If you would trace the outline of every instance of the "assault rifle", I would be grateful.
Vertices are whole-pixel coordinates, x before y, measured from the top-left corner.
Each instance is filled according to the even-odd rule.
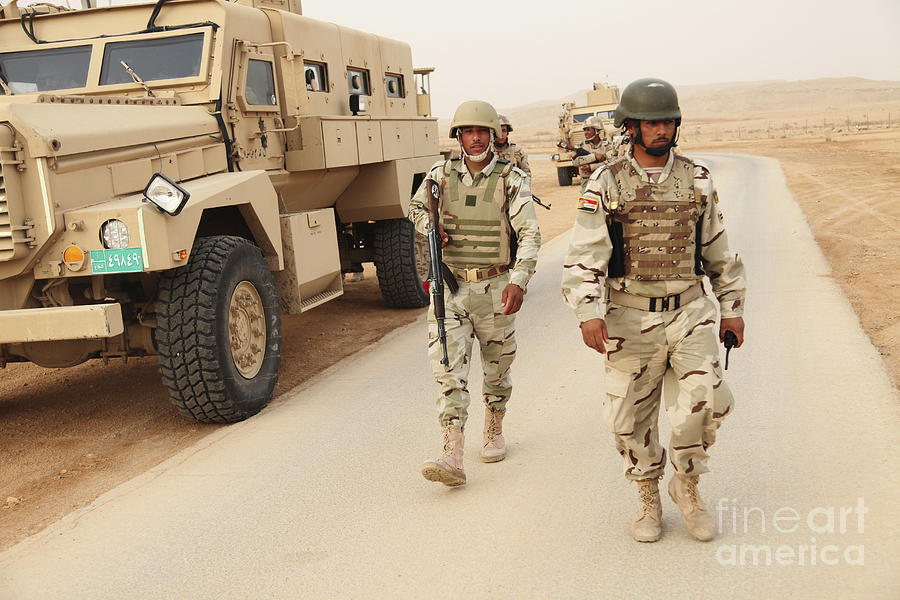
[[[532,200],[538,205],[548,210],[552,209],[550,204],[546,204],[539,198],[536,195],[532,194]]]
[[[445,324],[446,312],[444,300],[444,287],[445,281],[453,294],[458,290],[458,284],[447,266],[442,261],[443,232],[439,224],[439,216],[438,199],[440,192],[439,185],[430,179],[425,182],[429,203],[430,222],[427,234],[429,245],[431,264],[430,291],[443,355],[441,363],[449,368],[449,362]]]
[[[573,159],[573,165],[580,166],[597,162],[598,159],[596,157],[593,153],[587,150],[582,147],[580,147],[575,150],[575,156]]]

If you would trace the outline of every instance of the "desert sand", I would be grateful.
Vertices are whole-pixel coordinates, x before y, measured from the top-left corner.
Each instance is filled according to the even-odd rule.
[[[773,156],[781,162],[788,182],[832,268],[895,381],[900,381],[900,311],[897,273],[900,265],[900,206],[896,201],[900,178],[900,82],[873,82],[852,79],[707,86],[683,93],[685,120],[681,147],[684,152],[721,152]],[[177,416],[167,401],[154,358],[107,364],[95,360],[71,369],[45,369],[29,364],[12,364],[0,373],[0,434],[7,457],[0,466],[0,550],[40,530],[74,509],[85,506],[104,492],[150,468],[222,426],[194,424]],[[285,316],[283,361],[276,393],[280,395],[398,327],[416,320],[424,310],[395,310],[383,308],[373,270],[368,269],[364,281],[346,284],[344,296],[300,316]],[[571,226],[579,187],[558,187],[554,165],[547,158],[555,139],[558,102],[544,102],[506,111],[517,128],[512,137],[533,155],[534,192],[554,206],[550,212],[537,208],[544,240],[565,233]]]

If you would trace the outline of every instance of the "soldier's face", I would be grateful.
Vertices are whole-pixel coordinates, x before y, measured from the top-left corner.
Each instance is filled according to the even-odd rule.
[[[645,146],[649,148],[655,147],[660,148],[664,147],[671,142],[674,136],[676,127],[674,118],[664,120],[640,120],[641,136]],[[628,129],[633,129],[633,126]]]
[[[584,129],[585,139],[589,140],[593,140],[597,136],[597,132],[595,128],[591,127],[585,127]]]
[[[462,127],[459,129],[460,135],[460,140],[463,147],[467,154],[474,156],[479,155],[485,151],[490,143],[490,130],[486,127]]]
[[[509,125],[501,125],[501,137],[495,138],[495,141],[502,145],[506,143],[508,138],[509,132]]]

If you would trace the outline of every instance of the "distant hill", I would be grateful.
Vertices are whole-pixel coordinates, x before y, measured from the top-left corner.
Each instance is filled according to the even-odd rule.
[[[760,124],[770,120],[775,123],[808,119],[826,120],[831,123],[847,123],[860,121],[863,113],[880,112],[878,119],[886,119],[889,114],[894,114],[893,119],[900,120],[900,81],[878,81],[852,77],[788,81],[729,82],[703,85],[677,85],[682,112],[691,128],[703,125],[727,126],[735,128],[768,127]],[[586,102],[587,88],[558,98],[539,101],[516,107],[498,107],[500,112],[509,117],[515,130],[512,139],[533,148],[552,148],[557,136],[557,118],[565,102],[574,101],[580,105]],[[439,127],[442,132],[449,128],[449,121],[440,120]],[[445,146],[454,144],[449,140],[441,140]]]
[[[731,82],[701,85],[677,86],[683,115],[695,119],[727,115],[760,116],[765,113],[790,113],[856,110],[865,105],[900,104],[900,81],[878,81],[852,77],[790,81]],[[557,98],[539,101],[516,107],[499,107],[500,112],[507,115],[515,127],[525,130],[548,129],[555,130],[557,117],[564,102],[574,101],[580,104],[586,101],[587,88]],[[449,124],[441,123],[442,131]]]

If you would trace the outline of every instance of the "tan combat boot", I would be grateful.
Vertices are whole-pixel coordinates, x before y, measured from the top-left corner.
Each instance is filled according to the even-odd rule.
[[[683,516],[687,530],[699,541],[708,541],[713,539],[716,534],[715,520],[702,502],[697,488],[698,482],[698,476],[687,476],[680,474],[676,474],[670,481],[668,488],[670,497],[678,506]]]
[[[426,461],[422,468],[422,474],[427,480],[442,483],[447,486],[459,486],[467,483],[463,465],[464,443],[464,433],[459,425],[447,425],[442,428],[444,447],[441,457],[433,461]]]
[[[638,512],[631,526],[631,534],[636,541],[643,542],[656,542],[661,536],[662,531],[661,524],[662,513],[660,497],[658,487],[658,478],[644,480],[638,480],[639,492],[639,507]]]
[[[506,412],[495,412],[485,409],[485,417],[483,447],[481,451],[481,460],[487,463],[502,461],[506,455],[506,446],[504,438],[502,434],[502,421]]]

